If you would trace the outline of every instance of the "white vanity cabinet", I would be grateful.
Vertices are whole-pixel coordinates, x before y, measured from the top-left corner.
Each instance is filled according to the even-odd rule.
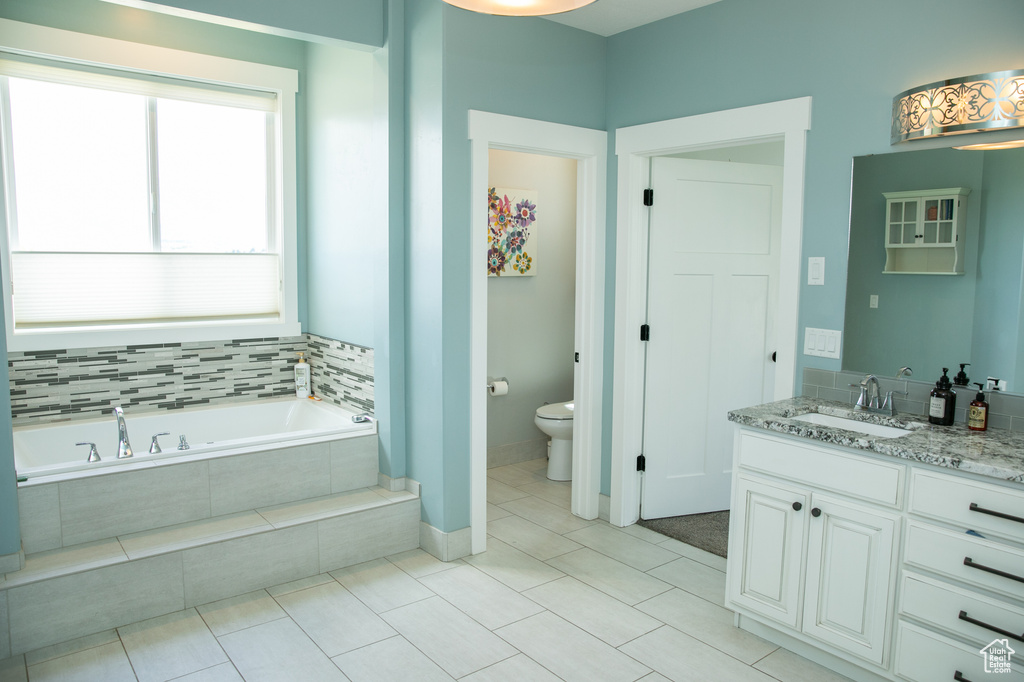
[[[885,242],[886,254],[885,273],[915,274],[962,274],[964,270],[964,251],[968,188],[948,188],[944,189],[884,193],[886,204]]]
[[[734,479],[727,571],[726,606],[737,612],[739,626],[794,650],[855,680],[915,682],[976,682],[992,679],[983,650],[992,645],[1013,649],[1011,669],[997,675],[1003,681],[1024,682],[1024,490],[1021,484],[986,477],[741,425],[735,436]]]
[[[906,469],[902,464],[873,460],[809,441],[742,429],[737,432],[733,499],[727,579],[727,606],[742,614],[755,614],[761,621],[783,626],[787,633],[884,668],[888,663],[900,522],[898,508],[901,503]]]

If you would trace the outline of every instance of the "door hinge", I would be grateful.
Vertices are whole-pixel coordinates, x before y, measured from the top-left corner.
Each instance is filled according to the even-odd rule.
[[[644,454],[640,454],[637,458],[637,472],[644,472],[646,469],[646,462]]]
[[[653,188],[648,188],[643,190],[643,205],[647,207],[653,206]]]
[[[640,341],[648,341],[650,334],[650,329],[648,324],[642,324],[640,328]]]
[[[579,363],[580,359],[580,355],[579,352],[575,352],[574,357],[574,359],[575,363]]]

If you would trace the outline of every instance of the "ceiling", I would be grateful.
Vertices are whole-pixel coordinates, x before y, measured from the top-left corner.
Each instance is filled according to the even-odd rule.
[[[596,0],[596,2],[576,10],[545,17],[550,20],[603,36],[608,36],[713,3],[720,0]]]

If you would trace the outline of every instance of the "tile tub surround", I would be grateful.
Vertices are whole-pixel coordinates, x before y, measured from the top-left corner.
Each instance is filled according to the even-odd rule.
[[[358,411],[373,411],[373,351],[311,334],[294,337],[147,345],[7,353],[13,426],[65,420],[97,418],[118,404],[128,411],[142,412],[227,403],[293,395],[296,354],[304,351],[311,359],[315,393],[332,403]]]
[[[20,484],[18,491],[22,541],[25,551],[30,554],[182,523],[186,523],[378,485],[377,435],[372,434],[320,443],[246,453],[196,461],[160,460],[166,464],[73,478],[52,482]]]
[[[811,439],[825,443],[853,448],[1009,481],[1024,483],[1024,433],[995,428],[983,432],[971,431],[962,423],[946,426],[930,425],[924,417],[904,414],[893,417],[853,411],[849,403],[806,397],[799,397],[729,412],[729,420],[743,425]],[[891,438],[879,438],[836,428],[797,421],[791,418],[814,412],[850,417],[879,424],[913,429],[907,435]]]
[[[29,551],[23,570],[6,574],[0,582],[1,617],[0,638],[16,654],[86,634],[315,575],[411,549],[419,546],[419,499],[414,493],[388,491],[377,486],[377,439],[375,433],[323,443],[133,469],[124,472],[19,486],[24,542]]]
[[[374,353],[372,349],[331,339],[313,334],[306,334],[308,360],[311,364],[313,393],[318,396],[337,405],[360,412],[374,412]]]

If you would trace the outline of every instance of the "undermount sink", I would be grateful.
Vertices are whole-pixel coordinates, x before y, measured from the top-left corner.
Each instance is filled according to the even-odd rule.
[[[870,436],[885,438],[895,438],[911,433],[910,429],[888,426],[821,413],[809,413],[793,417],[792,420],[818,425],[837,428]]]

